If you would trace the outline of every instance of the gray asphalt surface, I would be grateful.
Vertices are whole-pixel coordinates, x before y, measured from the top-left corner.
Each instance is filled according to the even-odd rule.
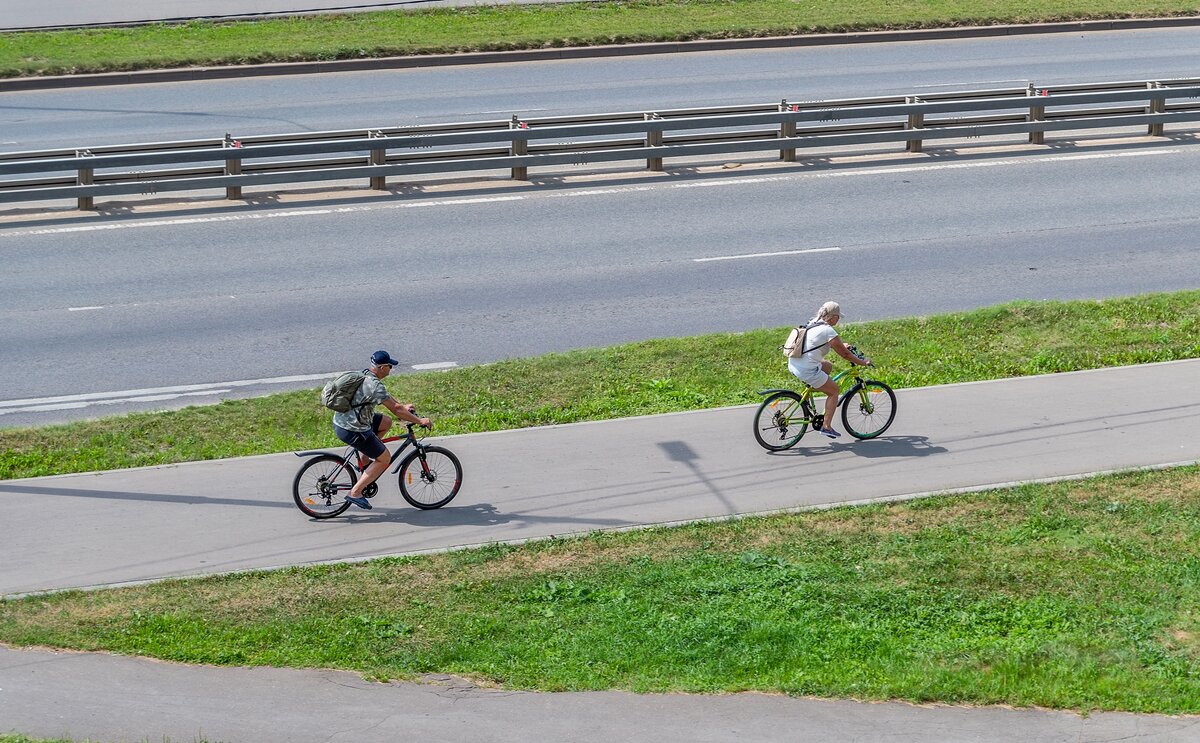
[[[97,654],[0,650],[0,730],[15,729],[33,735],[99,741],[223,741],[227,743],[290,743],[428,741],[469,741],[476,743],[537,740],[606,743],[613,741],[654,741],[658,743],[854,741],[896,743],[919,740],[953,743],[979,743],[1021,740],[1033,743],[1083,743],[1118,740],[1145,743],[1185,743],[1200,738],[1200,718],[1097,712],[1084,717],[1069,712],[936,706],[803,699],[757,694],[720,695],[639,695],[620,692],[541,694],[483,689],[457,679],[438,677],[425,684],[369,682],[354,674],[334,671],[197,667]]]
[[[709,52],[327,74],[0,93],[0,151],[85,147],[96,145],[274,133],[365,128],[484,119],[620,111],[652,111],[675,108],[886,95],[1079,82],[1164,79],[1195,76],[1200,68],[1200,27],[813,47]]]
[[[13,230],[0,236],[6,267],[0,301],[0,403],[0,426],[42,423],[144,408],[197,403],[273,389],[319,386],[319,375],[358,365],[376,348],[388,348],[406,364],[469,363],[652,338],[785,325],[810,315],[825,296],[841,300],[851,321],[962,310],[1014,299],[1075,299],[1194,288],[1200,273],[1193,205],[1200,148],[1176,140],[1142,149],[1064,148],[1031,156],[991,153],[981,159],[918,157],[852,169],[797,170],[749,166],[704,177],[662,177],[520,192],[506,190],[347,205],[355,213],[337,213],[334,205],[277,211],[190,215],[157,223],[125,221],[87,232]],[[309,375],[291,385],[231,387],[211,383]],[[353,250],[355,270],[332,270],[331,255]],[[69,379],[39,373],[66,358],[72,362]],[[207,391],[146,392],[155,388],[208,383]],[[63,400],[76,394],[129,391],[112,399]],[[826,251],[717,260],[766,252]]]
[[[400,507],[394,484],[385,484],[374,511],[353,511],[331,522],[310,522],[290,505],[287,487],[298,460],[288,455],[0,483],[8,517],[0,525],[6,555],[0,591],[9,592],[382,554],[754,512],[898,497],[1020,480],[1067,477],[1093,471],[1200,460],[1200,437],[1195,436],[1200,360],[900,391],[897,422],[879,441],[833,443],[807,435],[793,451],[769,456],[751,441],[748,407],[443,439],[461,456],[466,470],[463,493],[448,507],[432,513]],[[194,667],[106,655],[0,648],[0,730],[97,740],[328,741],[453,740],[858,741],[1195,741],[1199,719],[1103,713],[1086,716],[1041,710],[973,709],[797,699],[756,694],[705,696],[604,693],[536,694],[480,689],[458,679],[431,676],[424,684],[374,683],[337,671]],[[1171,389],[1171,399],[1147,409],[1141,389]]]
[[[91,223],[67,219],[5,225],[0,232],[6,267],[0,289],[0,426],[38,424],[306,386],[382,345],[410,364],[466,363],[661,336],[782,325],[812,311],[803,287],[816,282],[860,320],[970,308],[1008,299],[1101,297],[1196,286],[1193,211],[1195,156],[1188,134],[1171,139],[1114,145],[1057,143],[1038,152],[998,150],[976,157],[941,149],[913,158],[895,153],[854,167],[825,163],[787,168],[749,163],[700,175],[683,169],[658,177],[613,175],[595,181],[544,173],[535,189],[520,192],[504,181],[441,188],[397,187],[404,197],[300,204],[266,194],[251,195],[251,206],[139,211],[128,201]],[[515,106],[530,115],[983,87],[1037,82],[1191,75],[1198,61],[1195,30],[1157,31],[744,52],[289,78],[0,95],[0,125],[10,148],[311,129],[506,116]],[[330,246],[352,246],[372,270],[349,276],[327,270]],[[842,251],[698,264],[695,258],[831,246]],[[370,312],[350,313],[345,298],[378,294],[384,301]],[[71,357],[73,373],[67,385],[38,371]],[[271,385],[255,381],[296,375],[308,381]],[[78,394],[111,395],[101,401],[61,399]]]
[[[22,29],[107,24],[124,24],[193,18],[273,16],[335,12],[355,12],[447,6],[464,6],[563,1],[559,0],[378,0],[226,0],[112,0],[105,2],[80,2],[76,0],[4,0],[0,29]]]

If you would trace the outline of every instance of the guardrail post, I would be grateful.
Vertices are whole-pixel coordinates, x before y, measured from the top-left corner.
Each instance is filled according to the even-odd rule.
[[[1030,107],[1027,120],[1031,122],[1038,122],[1045,121],[1045,107],[1040,105]],[[1029,143],[1033,144],[1042,145],[1045,143],[1045,132],[1041,130],[1037,130],[1029,132]],[[1027,97],[1048,96],[1050,91],[1040,91],[1036,89],[1033,83],[1029,83],[1027,91]]]
[[[225,161],[225,175],[238,175],[242,173],[242,165],[240,157],[236,158],[227,158]],[[226,186],[226,199],[231,200],[238,200],[242,199],[242,188],[239,186]],[[240,149],[242,146],[240,141],[233,139],[229,133],[226,133],[223,142],[223,148],[230,149]]]
[[[647,128],[645,144],[646,148],[655,147],[661,147],[663,144],[663,131],[660,129],[653,129]],[[663,158],[659,157],[652,157],[647,159],[647,170],[659,172],[664,171]],[[646,121],[661,120],[661,117],[656,113],[648,113],[643,115]]]
[[[528,155],[528,140],[524,138],[519,139],[513,138],[510,152],[512,156]],[[528,180],[528,168],[524,166],[520,167],[513,167],[511,170],[511,178],[515,180]],[[524,129],[528,130],[528,124],[520,120],[517,114],[514,114],[510,123],[510,130]]]
[[[781,123],[780,132],[780,138],[792,138],[796,136],[797,126],[795,121],[785,121]],[[785,148],[780,150],[780,159],[785,162],[794,162],[796,158],[796,152],[795,148]],[[782,99],[780,105],[780,112],[794,112],[799,110],[799,106],[794,104],[789,104],[786,99]]]
[[[78,170],[77,181],[77,185],[93,185],[94,181],[94,170],[89,167],[80,167]],[[79,196],[77,199],[77,208],[80,210],[94,210],[94,197],[90,196]],[[76,158],[87,158],[93,156],[89,149],[83,150],[76,150]]]
[[[1165,113],[1165,98],[1150,99],[1147,111],[1150,114]],[[1158,123],[1151,123],[1148,127],[1148,135],[1160,137],[1164,135],[1164,124],[1160,122]],[[1164,86],[1159,82],[1149,82],[1147,85],[1148,89],[1160,89]]]
[[[369,165],[386,165],[386,148],[373,148],[370,150]],[[371,176],[369,180],[369,188],[372,190],[387,190],[386,181],[386,176]],[[381,130],[368,130],[367,135],[368,139],[383,138],[384,136]]]
[[[924,114],[920,112],[909,113],[906,129],[911,130],[918,130],[923,128],[924,122]],[[923,141],[918,139],[908,141],[906,149],[908,152],[915,153],[922,152]],[[913,104],[923,102],[917,97],[913,96],[906,97],[906,104]]]

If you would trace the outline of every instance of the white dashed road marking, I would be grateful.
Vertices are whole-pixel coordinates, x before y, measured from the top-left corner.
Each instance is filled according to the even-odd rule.
[[[702,262],[721,261],[782,256],[827,252],[841,251],[841,247],[826,247],[824,248],[817,248],[780,251],[747,254],[694,258],[693,261],[698,263]]]

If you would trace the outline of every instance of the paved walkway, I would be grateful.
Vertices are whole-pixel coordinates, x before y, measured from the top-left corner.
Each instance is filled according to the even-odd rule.
[[[758,512],[888,499],[1037,479],[1064,478],[1098,471],[1199,461],[1200,360],[900,391],[897,421],[880,441],[832,442],[812,435],[787,454],[768,455],[752,441],[747,407],[441,439],[465,464],[464,490],[449,507],[430,513],[408,508],[387,481],[372,512],[354,510],[330,522],[310,522],[290,502],[291,478],[300,461],[289,454],[123,471],[0,482],[0,542],[6,546],[0,593],[16,593],[371,556]],[[529,694],[482,690],[465,685],[372,684],[351,675],[325,671],[198,668],[103,655],[0,649],[0,731],[104,740],[314,741],[323,740],[513,740],[535,738],[582,740],[1014,740],[1200,740],[1196,718],[1058,713],[1032,710],[928,708],[750,695],[711,697],[619,694]],[[1149,401],[1144,390],[1162,391]]]
[[[0,731],[15,730],[32,735],[101,741],[268,743],[395,743],[399,741],[474,743],[529,741],[696,743],[712,742],[781,743],[849,741],[911,743],[1140,741],[1158,743],[1200,741],[1200,719],[1109,713],[1082,716],[1056,711],[860,703],[843,700],[811,700],[759,694],[720,695],[641,695],[618,692],[542,694],[481,689],[452,679],[436,678],[427,684],[371,683],[354,674],[332,671],[197,667],[97,654],[0,650]]]

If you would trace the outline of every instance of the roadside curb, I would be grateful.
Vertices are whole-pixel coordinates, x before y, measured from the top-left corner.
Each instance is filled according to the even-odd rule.
[[[425,55],[236,66],[199,67],[91,74],[0,79],[0,93],[32,90],[243,78],[250,77],[407,69],[433,67],[698,52],[747,50],[851,44],[978,38],[1041,34],[1172,28],[1200,26],[1200,15],[1179,17],[1022,24],[818,34],[791,36],[666,42]]]

